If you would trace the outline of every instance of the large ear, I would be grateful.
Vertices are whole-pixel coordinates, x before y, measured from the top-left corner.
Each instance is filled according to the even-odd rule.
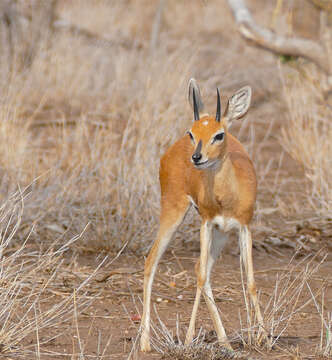
[[[239,119],[244,116],[247,112],[249,108],[251,100],[251,97],[252,91],[250,86],[245,86],[239,90],[233,95],[231,97],[228,102],[228,105],[226,111],[224,115],[227,119],[228,126],[229,128],[233,120]]]
[[[189,102],[195,113],[194,98],[195,96],[195,102],[197,106],[196,109],[198,113],[198,120],[199,118],[199,114],[203,112],[204,106],[201,96],[200,90],[198,84],[197,84],[195,79],[191,78],[188,85],[188,98]],[[195,120],[196,118],[196,113],[195,115]]]

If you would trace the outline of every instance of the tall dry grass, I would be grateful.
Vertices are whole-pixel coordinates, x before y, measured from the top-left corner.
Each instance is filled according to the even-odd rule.
[[[31,354],[39,357],[40,332],[55,329],[54,334],[73,317],[77,320],[77,307],[84,305],[83,281],[80,294],[73,293],[48,310],[42,301],[58,286],[64,286],[57,281],[65,249],[69,247],[114,250],[127,246],[134,251],[144,251],[150,244],[158,224],[159,202],[158,168],[160,155],[191,125],[192,115],[186,100],[188,78],[194,76],[202,83],[208,111],[215,111],[215,90],[218,85],[228,95],[247,83],[265,100],[278,90],[278,78],[275,74],[274,60],[268,55],[258,55],[255,49],[245,46],[235,38],[235,28],[224,4],[216,0],[196,2],[169,0],[164,10],[155,47],[150,48],[158,2],[97,0],[57,1],[57,8],[48,8],[49,2],[35,0],[41,6],[31,15],[25,1],[15,1],[14,33],[10,41],[6,35],[0,38],[1,51],[0,56],[0,200],[3,222],[0,248],[1,296],[1,312],[0,351],[21,352],[20,342],[34,338]],[[254,105],[246,122],[234,126],[232,132],[238,135],[254,158],[260,185],[270,196],[259,195],[257,224],[266,230],[268,224],[266,213],[275,211],[273,202],[279,196],[279,174],[270,182],[269,175],[274,166],[281,167],[280,155],[267,160],[265,155],[270,149],[274,111],[273,107],[256,118]],[[184,240],[197,236],[191,225],[194,219],[189,216],[184,232],[177,235]],[[26,242],[32,238],[40,246],[41,252],[30,252]],[[18,187],[24,189],[24,203],[20,202],[22,195],[11,197]],[[79,343],[80,354],[83,358],[84,346]],[[54,20],[51,27],[50,21],[40,22],[41,18]],[[7,24],[1,33],[9,35]],[[262,14],[258,7],[255,15]]]
[[[26,17],[24,3],[16,2],[17,23],[23,22],[31,37],[15,37],[9,50],[16,56],[2,54],[4,59],[11,59],[12,64],[3,71],[0,78],[1,101],[0,106],[0,154],[1,174],[0,195],[3,202],[18,184],[22,187],[31,183],[22,221],[26,224],[35,223],[34,238],[42,242],[64,232],[69,239],[90,224],[80,244],[85,247],[120,249],[125,243],[134,250],[145,250],[153,237],[158,223],[159,201],[158,169],[160,156],[169,145],[182,135],[191,122],[191,112],[186,100],[187,79],[198,74],[203,83],[208,110],[215,108],[215,87],[222,86],[229,93],[253,79],[261,87],[261,77],[252,69],[248,72],[246,59],[238,58],[239,65],[234,66],[234,53],[236,46],[232,41],[232,34],[224,31],[231,23],[223,15],[224,7],[216,2],[211,4],[195,3],[188,9],[185,3],[168,2],[163,14],[156,45],[151,49],[150,44],[158,3],[132,1],[128,3],[103,1],[94,2],[80,1],[70,3],[58,1],[56,9],[41,5],[35,17]],[[55,19],[52,26],[46,21],[36,28],[35,20],[43,10],[46,18]],[[33,42],[34,56],[22,68],[23,55]],[[3,46],[9,39],[1,38]]]
[[[44,346],[65,333],[71,334],[71,323],[76,313],[87,307],[92,302],[93,297],[87,295],[87,285],[96,272],[86,275],[75,276],[75,285],[70,279],[70,267],[64,265],[64,256],[75,241],[79,240],[80,235],[64,242],[61,236],[51,244],[40,249],[29,246],[29,238],[34,228],[22,229],[22,216],[24,212],[24,192],[18,191],[0,207],[0,271],[1,275],[0,284],[0,356],[13,358],[40,358],[41,353],[47,356],[47,350]],[[21,243],[15,245],[14,240],[17,232],[25,233],[25,240]],[[67,277],[67,289],[64,289],[64,282]]]
[[[3,200],[19,184],[23,186],[38,177],[31,187],[31,193],[23,220],[28,223],[37,222],[36,232],[47,237],[48,229],[69,230],[70,235],[78,232],[90,221],[89,240],[95,240],[99,246],[117,248],[128,242],[134,243],[151,236],[157,221],[158,205],[158,188],[156,182],[158,171],[158,159],[164,147],[175,140],[186,124],[184,116],[183,101],[191,61],[187,45],[182,44],[169,55],[166,44],[161,44],[153,54],[147,49],[139,49],[130,38],[129,48],[117,43],[118,38],[130,36],[136,21],[132,15],[126,16],[126,6],[115,3],[100,2],[95,6],[86,4],[81,10],[82,17],[92,11],[102,24],[101,14],[111,14],[113,19],[122,18],[130,34],[117,34],[119,23],[112,26],[114,45],[111,49],[99,45],[99,26],[93,28],[95,39],[87,39],[81,34],[72,35],[65,27],[53,32],[51,45],[48,38],[38,38],[38,51],[28,69],[24,71],[16,65],[18,55],[10,59],[15,63],[2,80],[3,99],[0,110],[0,134],[1,138],[0,155],[3,175],[1,191]],[[11,45],[16,55],[27,44],[22,40],[15,39]],[[109,27],[110,18],[104,17],[105,22],[103,30]],[[76,8],[75,3],[63,17],[70,16],[70,11]]]
[[[314,216],[326,218],[331,218],[332,214],[332,170],[331,165],[332,143],[332,124],[331,120],[332,116],[332,109],[326,98],[325,89],[325,82],[324,75],[312,67],[308,66],[304,66],[295,70],[286,69],[283,72],[283,87],[286,101],[289,111],[289,119],[283,129],[281,141],[284,147],[296,161],[300,163],[303,168],[308,181],[309,185],[302,190],[305,195],[308,203],[308,208],[314,211]]]

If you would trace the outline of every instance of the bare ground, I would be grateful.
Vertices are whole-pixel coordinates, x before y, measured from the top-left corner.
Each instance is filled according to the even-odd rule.
[[[268,319],[271,309],[268,305],[269,301],[278,301],[274,296],[275,292],[281,293],[283,287],[289,279],[295,282],[285,296],[290,296],[284,306],[275,313],[276,322],[283,311],[285,317],[292,314],[289,320],[276,327],[274,337],[280,337],[271,350],[247,344],[247,314],[243,295],[237,243],[235,237],[230,241],[223,255],[214,268],[212,282],[216,301],[226,329],[235,349],[256,359],[295,359],[297,355],[301,358],[318,358],[318,349],[321,339],[321,318],[312,300],[308,288],[304,288],[296,300],[291,297],[291,288],[300,287],[304,275],[297,278],[303,269],[319,267],[308,279],[307,283],[321,307],[322,295],[324,291],[324,309],[330,309],[332,305],[332,277],[330,272],[332,261],[330,254],[320,266],[319,264],[326,253],[327,239],[314,237],[325,250],[317,251],[311,247],[312,243],[307,243],[307,251],[303,249],[294,257],[294,249],[272,245],[262,247],[264,239],[258,239],[254,251],[255,273],[265,319]],[[80,354],[86,358],[127,359],[131,353],[133,359],[158,359],[162,356],[154,350],[151,354],[143,354],[138,351],[138,332],[141,309],[144,258],[126,254],[121,256],[109,265],[110,261],[106,263],[89,283],[86,296],[93,299],[93,303],[71,319],[62,329],[56,328],[46,332],[48,337],[53,333],[59,337],[41,347],[41,358],[79,358]],[[152,335],[153,343],[167,354],[167,346],[170,346],[164,326],[172,333],[176,342],[177,327],[181,342],[184,341],[185,332],[189,323],[195,292],[195,279],[194,266],[199,254],[198,244],[190,241],[185,247],[181,245],[176,246],[165,255],[160,264],[155,280],[152,300],[154,309],[153,322],[156,332]],[[104,255],[100,255],[98,260],[95,254],[82,253],[73,257],[68,251],[63,275],[58,287],[53,289],[47,296],[43,302],[46,308],[51,306],[73,291],[80,281],[79,277],[92,273]],[[211,320],[204,302],[201,303],[197,324],[197,332],[201,327],[206,334],[206,339],[201,341],[209,343],[216,341]],[[30,348],[35,353],[36,339],[34,335],[28,342],[24,341],[23,348]],[[39,335],[39,342],[43,341],[43,330]]]

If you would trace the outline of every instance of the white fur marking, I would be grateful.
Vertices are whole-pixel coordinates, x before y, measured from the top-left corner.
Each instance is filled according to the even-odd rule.
[[[188,197],[193,206],[198,209],[198,206],[197,205],[194,201],[190,195],[188,195]]]
[[[212,220],[213,224],[218,225],[222,231],[227,232],[234,228],[238,228],[237,229],[241,226],[239,222],[236,219],[232,218],[226,218],[222,216],[217,216]]]

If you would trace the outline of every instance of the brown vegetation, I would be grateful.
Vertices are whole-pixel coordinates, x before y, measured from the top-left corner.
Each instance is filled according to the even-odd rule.
[[[290,272],[283,288],[291,284],[306,292],[295,292],[291,305],[280,301],[277,314],[268,306],[278,304],[280,284],[274,285],[275,271],[267,278],[258,275],[258,288],[267,286],[261,300],[266,307],[269,326],[275,328],[275,320],[288,305],[292,315],[284,332],[297,333],[303,310],[310,312],[310,318],[321,333],[309,346],[282,344],[270,349],[258,349],[264,357],[270,351],[278,351],[294,360],[300,353],[331,356],[331,297],[330,258],[319,268],[323,256],[314,257],[313,272],[306,261],[299,264],[301,270],[290,271],[286,266],[295,249],[300,260],[324,246],[328,248],[331,236],[332,176],[330,162],[332,129],[330,100],[326,90],[327,77],[313,65],[300,60],[278,57],[250,46],[241,39],[226,2],[212,1],[165,1],[158,27],[158,2],[143,1],[21,1],[2,1],[0,8],[0,92],[0,197],[1,201],[0,286],[0,354],[25,358],[59,358],[65,353],[68,358],[109,358],[140,357],[135,352],[137,328],[130,327],[131,311],[139,313],[140,303],[135,308],[142,286],[142,256],[150,246],[158,224],[159,204],[158,170],[160,155],[191,125],[192,115],[186,100],[186,88],[189,77],[196,77],[203,85],[204,98],[214,100],[217,85],[228,95],[247,83],[253,88],[253,105],[246,121],[234,125],[233,131],[245,145],[254,161],[259,183],[256,215],[253,226],[258,268],[267,273],[271,267]],[[176,247],[183,258],[181,271],[166,263],[157,277],[158,295],[169,297],[184,315],[191,306],[191,288],[194,284],[191,259],[195,256],[196,216],[190,213],[176,239]],[[241,326],[235,306],[226,307],[236,321],[226,320],[226,327],[241,336],[245,349],[254,351],[246,335],[255,329],[240,293],[233,292],[232,297],[249,324]],[[274,2],[248,0],[248,5],[262,25],[268,25],[274,17],[274,26],[286,24],[289,19],[282,10],[276,15]],[[236,247],[226,251],[225,264],[219,264],[214,283],[223,274],[223,286],[240,280],[240,274],[231,269],[238,255]],[[104,258],[107,252],[116,254],[121,249],[128,253],[114,262]],[[181,288],[161,287],[169,282],[170,273],[181,284]],[[105,276],[103,280],[93,278],[101,263]],[[128,272],[112,273],[114,264]],[[207,104],[207,111],[215,111],[215,101]],[[302,283],[295,274],[310,274]],[[169,308],[165,308],[163,319],[168,319]],[[106,303],[112,313],[103,313]],[[128,317],[124,312],[121,302],[128,308]],[[96,333],[94,323],[104,330]],[[65,336],[72,340],[62,346]],[[114,316],[113,308],[123,315]],[[175,299],[184,295],[183,302]],[[127,269],[129,261],[134,269]],[[309,301],[308,308],[300,308]]]

